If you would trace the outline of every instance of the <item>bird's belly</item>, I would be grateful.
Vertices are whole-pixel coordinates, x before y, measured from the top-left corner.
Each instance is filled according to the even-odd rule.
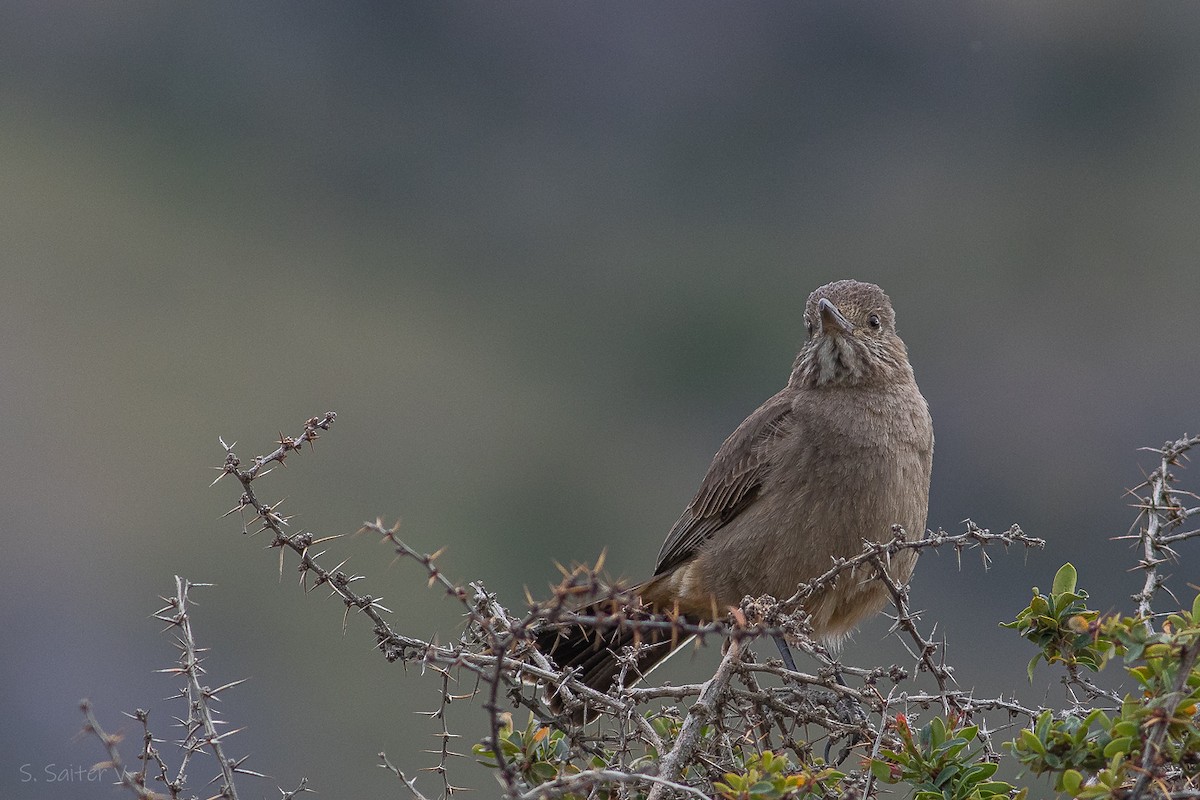
[[[923,535],[927,505],[928,473],[916,459],[891,459],[882,454],[878,459],[857,460],[857,473],[851,477],[838,463],[826,463],[807,475],[781,479],[761,501],[753,503],[705,544],[680,587],[698,595],[698,587],[707,586],[720,611],[739,604],[743,597],[769,594],[781,600],[792,597],[799,584],[813,580],[831,568],[834,558],[850,558],[862,551],[863,541],[890,541],[893,525],[902,525],[910,540]],[[854,574],[842,574],[835,585],[806,602],[818,636],[839,637],[886,601],[882,585],[861,568]],[[909,578],[916,556],[908,551],[894,558],[888,572],[901,581]]]

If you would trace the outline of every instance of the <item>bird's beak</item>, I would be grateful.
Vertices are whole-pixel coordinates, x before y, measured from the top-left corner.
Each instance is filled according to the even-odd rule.
[[[854,330],[854,325],[846,319],[832,302],[822,297],[817,303],[818,311],[821,321],[822,328],[826,333],[837,332],[848,334]]]

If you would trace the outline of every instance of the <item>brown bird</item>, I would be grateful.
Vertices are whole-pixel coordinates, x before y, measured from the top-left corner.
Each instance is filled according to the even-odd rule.
[[[809,337],[796,359],[787,385],[752,413],[725,441],[716,454],[696,494],[670,532],[660,552],[653,577],[631,591],[654,612],[680,613],[695,623],[740,604],[743,597],[770,594],[782,600],[794,594],[798,586],[828,570],[834,557],[851,557],[861,551],[863,540],[888,541],[894,524],[901,525],[911,540],[925,532],[934,439],[928,407],[915,382],[889,297],[876,285],[844,279],[815,289],[806,302],[804,317]],[[607,691],[618,670],[615,654],[636,640],[632,630],[599,633],[582,627],[546,630],[539,635],[538,646],[564,668],[577,668],[588,687]],[[816,636],[834,645],[887,602],[886,590],[880,583],[843,575],[834,585],[804,602]],[[637,668],[642,676],[682,644],[667,633],[643,632]],[[905,550],[891,560],[890,571],[895,580],[906,581],[914,570],[916,551]],[[792,665],[785,641],[777,639],[786,662]]]

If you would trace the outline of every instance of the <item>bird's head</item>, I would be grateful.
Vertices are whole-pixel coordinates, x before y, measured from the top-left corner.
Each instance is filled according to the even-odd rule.
[[[810,387],[884,384],[898,380],[912,381],[912,372],[907,360],[907,351],[895,328],[895,314],[888,296],[877,285],[851,280],[841,280],[818,287],[808,298],[804,316],[809,339],[798,355],[791,382]]]

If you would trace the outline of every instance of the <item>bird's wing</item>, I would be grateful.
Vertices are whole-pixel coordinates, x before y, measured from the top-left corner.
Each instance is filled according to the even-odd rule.
[[[700,545],[754,501],[768,472],[772,454],[785,431],[792,425],[792,395],[785,389],[773,396],[748,417],[725,441],[715,456],[696,495],[671,530],[660,552],[655,571],[656,575],[668,571],[689,559]]]

